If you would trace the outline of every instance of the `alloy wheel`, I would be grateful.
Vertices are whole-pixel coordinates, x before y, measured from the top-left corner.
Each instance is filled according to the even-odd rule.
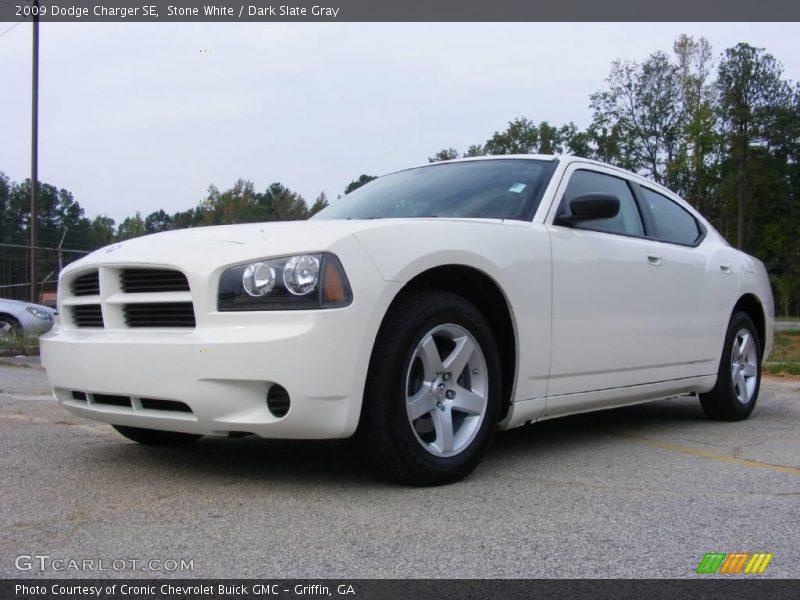
[[[487,411],[489,384],[486,362],[483,352],[474,336],[463,327],[453,324],[443,324],[434,328],[424,335],[416,346],[408,368],[406,379],[406,412],[416,439],[426,451],[435,456],[444,458],[457,455],[469,446],[479,429]]]

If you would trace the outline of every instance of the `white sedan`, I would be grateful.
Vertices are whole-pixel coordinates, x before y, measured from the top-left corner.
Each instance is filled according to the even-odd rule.
[[[773,345],[773,299],[763,263],[731,247],[700,214],[670,191],[632,173],[587,159],[546,156],[503,156],[438,163],[388,174],[334,202],[311,220],[199,228],[145,236],[99,250],[65,269],[59,283],[60,324],[42,338],[42,358],[56,396],[72,413],[112,424],[122,435],[145,444],[182,444],[206,435],[304,439],[355,438],[362,455],[392,480],[421,485],[448,483],[468,475],[485,452],[495,431],[546,419],[680,395],[697,395],[706,414],[713,419],[741,420],[752,412],[758,397],[761,365]]]

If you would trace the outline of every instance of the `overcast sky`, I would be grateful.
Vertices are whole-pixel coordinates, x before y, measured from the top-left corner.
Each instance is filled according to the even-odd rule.
[[[227,24],[57,23],[41,25],[40,180],[71,190],[90,217],[105,213],[119,220],[140,210],[143,216],[162,207],[170,213],[197,205],[211,183],[224,190],[240,177],[252,180],[260,191],[277,180],[312,200],[323,190],[333,199],[360,173],[380,174],[423,162],[439,148],[453,146],[463,151],[471,144],[480,143],[516,116],[586,127],[590,120],[587,96],[601,87],[614,58],[641,60],[657,49],[669,50],[679,33],[708,37],[716,54],[742,40],[766,48],[784,64],[786,78],[800,80],[800,24]],[[25,23],[0,37],[0,170],[17,182],[30,175],[30,26]]]

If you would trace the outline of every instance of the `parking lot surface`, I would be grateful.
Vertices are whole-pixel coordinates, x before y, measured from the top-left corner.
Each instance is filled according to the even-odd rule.
[[[691,577],[707,552],[770,552],[774,555],[762,577],[800,577],[800,380],[764,379],[758,406],[750,420],[736,424],[706,421],[695,398],[680,398],[537,424],[498,435],[488,456],[474,474],[461,484],[429,489],[404,488],[381,481],[357,464],[343,442],[280,442],[255,439],[203,439],[195,446],[180,448],[146,448],[127,441],[107,426],[82,420],[67,413],[51,397],[43,371],[35,364],[15,366],[0,364],[0,446],[2,452],[0,498],[0,575],[4,577],[335,577],[339,578],[442,577],[472,578]],[[47,555],[53,559],[102,561],[107,571],[17,569],[20,556]],[[191,560],[192,571],[141,570],[150,561]],[[121,571],[110,568],[114,560],[127,562]]]

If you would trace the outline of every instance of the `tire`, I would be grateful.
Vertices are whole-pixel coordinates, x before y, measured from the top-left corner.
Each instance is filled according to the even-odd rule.
[[[113,425],[113,428],[123,436],[133,441],[144,445],[153,446],[176,446],[187,445],[195,442],[202,437],[201,435],[148,429],[133,427]]]
[[[0,315],[0,342],[9,342],[11,343],[16,342],[22,338],[22,329],[19,322],[15,318],[8,315]]]
[[[745,312],[735,312],[730,321],[724,343],[716,384],[711,391],[700,395],[701,406],[707,417],[714,420],[737,421],[746,419],[752,412],[756,404],[760,387],[762,350],[756,327],[750,317]]]
[[[355,440],[361,454],[380,474],[393,481],[416,486],[441,485],[462,480],[476,467],[489,445],[496,429],[502,393],[499,353],[489,324],[477,308],[460,296],[446,292],[417,291],[404,294],[394,304],[385,318],[375,344],[368,371],[361,417]]]

